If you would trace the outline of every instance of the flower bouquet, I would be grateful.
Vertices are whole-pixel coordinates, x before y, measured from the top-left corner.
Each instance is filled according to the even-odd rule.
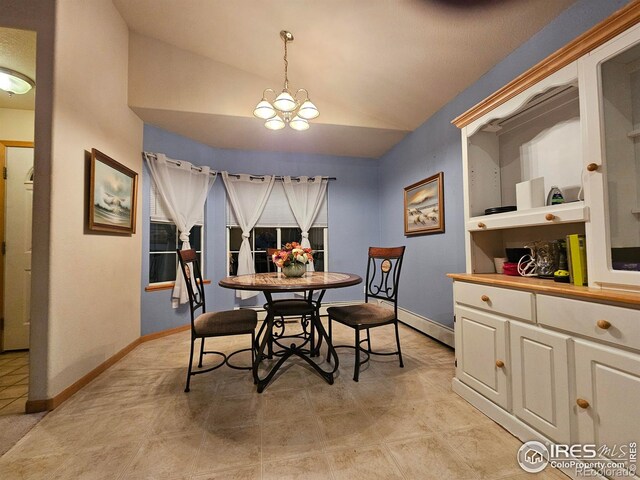
[[[278,267],[282,269],[283,274],[287,277],[301,277],[306,271],[306,266],[309,262],[313,262],[312,250],[309,248],[302,248],[299,243],[296,242],[286,243],[286,244],[272,255],[272,262]]]

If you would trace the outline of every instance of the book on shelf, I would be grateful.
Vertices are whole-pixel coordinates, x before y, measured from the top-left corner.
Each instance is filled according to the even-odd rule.
[[[570,274],[570,282],[578,286],[584,286],[588,285],[586,253],[586,240],[585,235],[577,234],[572,234],[566,236],[567,251],[567,255]]]

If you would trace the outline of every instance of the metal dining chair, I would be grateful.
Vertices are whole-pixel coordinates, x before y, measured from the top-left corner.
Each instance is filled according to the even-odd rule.
[[[310,341],[311,356],[317,355],[320,345],[315,346],[315,333],[309,318],[314,315],[319,315],[317,303],[312,300],[308,299],[305,292],[304,298],[275,299],[270,303],[265,303],[263,307],[267,313],[271,313],[274,317],[274,328],[279,330],[273,336],[280,338],[305,338],[308,334]],[[285,335],[286,325],[286,318],[293,318],[300,319],[303,330],[302,334],[289,335]],[[272,255],[279,250],[275,248],[267,248],[267,268],[268,272],[277,272],[277,268],[272,259]],[[268,355],[270,358],[273,354],[273,343],[269,341],[268,348]],[[265,324],[264,322],[258,334],[258,338],[261,337]]]
[[[213,312],[206,312],[204,286],[199,264],[195,250],[177,250],[178,257],[188,290],[191,321],[191,347],[185,392],[189,392],[191,377],[214,370],[225,364],[231,368],[243,370],[251,370],[255,359],[255,331],[257,324],[257,314],[254,310],[244,309]],[[238,350],[228,355],[219,351],[205,350],[205,338],[217,337],[243,334],[251,335],[250,348]],[[198,368],[202,368],[203,355],[214,354],[221,356],[222,360],[214,366],[200,370],[193,371],[193,360],[195,341],[201,339]],[[251,350],[251,366],[244,367],[231,364],[229,361],[235,354]],[[200,315],[196,314],[197,310],[201,310]]]
[[[328,337],[332,339],[332,320],[354,329],[355,333],[355,345],[334,345],[334,348],[354,348],[356,355],[353,380],[357,382],[361,365],[369,361],[371,355],[398,355],[400,368],[404,367],[402,358],[398,328],[397,304],[399,279],[405,246],[388,248],[376,247],[370,247],[368,251],[368,260],[365,289],[365,303],[340,307],[331,307],[327,308],[328,318]],[[397,347],[397,352],[376,352],[371,349],[370,329],[389,324],[394,324]],[[393,304],[393,309],[386,308],[376,303],[371,303],[369,299],[379,299]],[[362,330],[366,330],[366,338],[361,338]],[[361,351],[366,357],[361,361],[360,355]],[[366,346],[361,345],[366,342]]]

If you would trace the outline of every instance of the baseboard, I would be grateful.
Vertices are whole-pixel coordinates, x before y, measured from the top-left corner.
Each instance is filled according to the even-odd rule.
[[[59,406],[65,401],[125,356],[142,343],[160,338],[190,329],[190,324],[178,327],[169,329],[145,335],[138,338],[99,365],[63,391],[51,398],[36,400],[28,400],[26,403],[26,413],[33,413],[53,410]]]
[[[190,324],[188,324],[157,332],[147,334],[142,336],[137,340],[139,340],[138,344],[157,339],[177,333],[190,329]]]
[[[402,323],[407,325],[433,338],[450,347],[454,348],[454,330],[430,319],[412,312],[401,307],[398,307],[398,320]],[[388,308],[393,308],[391,304],[382,300],[379,300],[379,304]]]

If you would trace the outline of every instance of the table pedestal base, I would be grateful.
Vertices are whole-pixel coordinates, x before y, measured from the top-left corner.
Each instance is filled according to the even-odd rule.
[[[282,344],[273,338],[274,317],[272,313],[268,313],[265,322],[267,322],[262,338],[258,340],[259,344],[253,367],[254,382],[257,386],[258,393],[262,392],[270,382],[280,368],[288,358],[294,355],[304,360],[323,378],[331,385],[334,380],[334,375],[339,365],[339,359],[330,339],[321,322],[319,311],[321,300],[325,293],[323,289],[316,303],[314,314],[310,317],[311,327],[311,337],[314,330],[318,332],[317,342],[311,344],[309,349],[304,348],[309,341],[308,337],[301,345],[291,344],[287,346]],[[264,353],[266,348],[273,343],[281,347],[281,356],[265,377],[260,378],[258,370],[261,363],[265,357]],[[326,340],[328,351],[327,358],[333,357],[334,366],[329,372],[313,361],[311,357],[318,357],[322,339]],[[269,305],[273,305],[273,300],[270,292],[264,291],[265,297]],[[313,301],[313,290],[308,293],[309,303]],[[272,312],[273,308],[267,311]]]

